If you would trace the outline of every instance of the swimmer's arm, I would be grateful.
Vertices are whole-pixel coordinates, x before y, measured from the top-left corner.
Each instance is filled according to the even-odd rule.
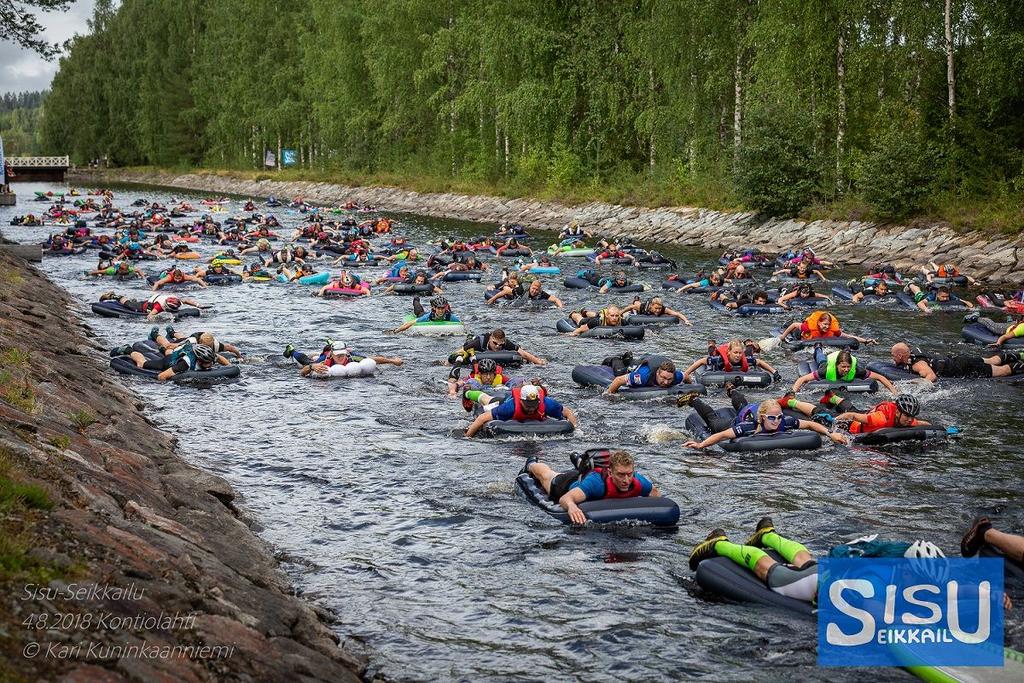
[[[692,326],[693,323],[683,313],[667,307],[665,309],[666,313],[678,319],[685,324]]]
[[[800,419],[798,423],[799,428],[810,430],[829,437],[833,442],[844,445],[849,443],[848,438],[838,433],[831,432],[824,426],[813,421]]]
[[[933,383],[937,382],[937,376],[933,370],[925,361],[921,360],[916,363],[910,368],[912,372]]]
[[[616,394],[624,386],[628,383],[629,373],[615,377],[607,389],[607,393],[612,394]]]
[[[894,396],[899,393],[896,388],[890,380],[884,376],[869,370],[868,375],[868,379],[874,379],[887,388]]]
[[[694,371],[698,368],[704,366],[707,362],[707,358],[700,358],[692,363],[684,372],[684,381],[688,383],[691,381],[691,377]]]
[[[795,381],[792,388],[794,392],[799,391],[802,386],[806,383],[815,379],[815,373],[811,372],[800,377]]]
[[[546,365],[546,360],[535,355],[529,352],[522,348],[517,351],[523,359],[530,363],[538,365]]]
[[[493,419],[491,411],[487,411],[480,414],[466,430],[465,435],[468,438],[475,436],[484,425]]]
[[[579,488],[573,488],[561,497],[559,501],[560,506],[567,511],[571,521],[575,524],[581,525],[586,523],[586,517],[582,510],[578,507],[579,503],[585,502],[586,498],[586,494]]]

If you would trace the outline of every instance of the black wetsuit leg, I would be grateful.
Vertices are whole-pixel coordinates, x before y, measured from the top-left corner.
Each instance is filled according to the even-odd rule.
[[[937,376],[956,378],[983,378],[992,376],[991,367],[979,357],[962,354],[947,357],[936,362],[935,372]]]
[[[743,393],[737,390],[733,390],[731,398],[732,405],[738,414],[749,402]]]
[[[691,404],[701,418],[708,426],[712,433],[716,433],[732,427],[732,421],[721,417],[717,415],[714,408],[704,401],[700,399],[694,399]]]
[[[413,312],[416,317],[422,316],[426,312],[422,305],[418,296],[414,297],[413,304]]]

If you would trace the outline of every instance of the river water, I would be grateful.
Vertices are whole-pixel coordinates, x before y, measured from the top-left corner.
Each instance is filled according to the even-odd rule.
[[[833,446],[812,453],[716,454],[684,450],[683,411],[667,403],[610,401],[572,383],[570,368],[627,349],[661,353],[687,363],[705,353],[708,338],[767,337],[780,318],[742,319],[716,313],[701,296],[666,294],[667,304],[685,312],[696,325],[649,332],[643,343],[565,338],[554,331],[558,311],[520,312],[483,306],[481,282],[448,285],[447,296],[472,333],[503,326],[525,348],[551,361],[538,371],[555,396],[578,412],[582,427],[571,440],[471,441],[460,436],[469,420],[458,403],[444,397],[442,361],[459,339],[384,335],[410,311],[408,296],[322,301],[300,285],[244,284],[188,294],[215,307],[198,326],[242,347],[242,381],[206,390],[126,379],[147,400],[151,417],[180,438],[183,456],[232,482],[263,537],[279,551],[299,592],[339,613],[338,635],[366,644],[373,672],[398,680],[781,680],[907,679],[901,670],[816,669],[814,625],[767,609],[723,602],[701,591],[686,563],[689,550],[719,525],[735,539],[745,539],[762,514],[772,514],[779,530],[817,552],[867,532],[894,539],[928,538],[956,556],[960,537],[976,513],[997,514],[1005,526],[1020,531],[1024,518],[1019,502],[1024,451],[1018,414],[1022,389],[992,382],[944,383],[936,389],[905,385],[920,396],[927,420],[962,427],[962,437],[944,444],[877,451]],[[635,454],[641,468],[684,512],[678,531],[669,533],[637,528],[571,530],[514,496],[513,481],[527,454],[564,467],[570,454],[597,445],[623,446]],[[905,310],[841,307],[845,328],[880,340],[879,346],[859,353],[863,361],[886,357],[888,346],[902,337],[933,350],[969,350],[959,340],[959,314],[919,315]],[[281,353],[286,342],[313,352],[329,337],[365,353],[402,356],[404,368],[384,367],[375,380],[305,380]],[[81,275],[96,262],[93,254],[45,260],[42,269],[83,303],[83,317],[111,346],[143,339],[150,328],[146,323],[96,317],[86,305],[116,283]],[[438,235],[489,234],[495,226],[401,215],[401,230],[419,245]],[[4,236],[23,242],[40,242],[51,229],[7,227],[11,217],[48,206],[29,201],[33,191],[60,187],[19,183],[19,206],[0,209]],[[139,197],[170,203],[173,196],[199,203],[195,193],[124,187],[115,196],[120,207]],[[570,306],[607,301],[604,296],[563,289],[558,276],[548,276],[550,288]],[[778,350],[767,357],[791,383],[799,356]],[[662,249],[679,258],[685,270],[717,258],[718,254]],[[1018,613],[1007,622],[1008,643],[1024,646],[1024,626]],[[141,286],[116,282],[117,291],[145,296]],[[285,226],[300,221],[298,213],[276,209]],[[658,289],[660,274],[639,274]]]

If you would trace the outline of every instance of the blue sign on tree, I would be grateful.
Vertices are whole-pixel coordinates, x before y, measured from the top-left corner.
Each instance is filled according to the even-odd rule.
[[[292,166],[296,165],[297,161],[297,155],[296,150],[292,149],[283,149],[281,153],[283,166]]]

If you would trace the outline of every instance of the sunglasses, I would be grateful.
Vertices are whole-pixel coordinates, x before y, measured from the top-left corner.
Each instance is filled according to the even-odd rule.
[[[765,415],[763,418],[765,421],[776,422],[783,420],[783,415]]]

